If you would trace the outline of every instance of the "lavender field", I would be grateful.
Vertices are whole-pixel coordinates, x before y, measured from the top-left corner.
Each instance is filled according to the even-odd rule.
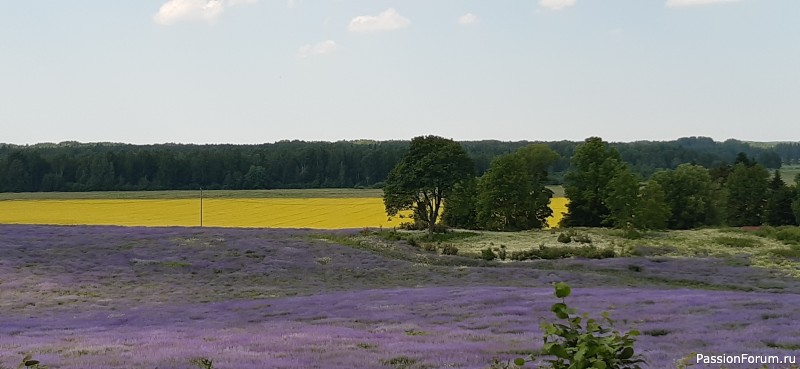
[[[195,368],[194,359],[211,358],[215,368],[487,368],[493,358],[506,359],[537,352],[541,345],[540,321],[551,320],[552,282],[566,281],[574,288],[569,304],[595,313],[608,309],[620,328],[641,330],[637,347],[653,368],[674,368],[676,360],[695,354],[795,355],[800,348],[800,282],[779,271],[752,267],[746,257],[708,258],[638,257],[595,260],[576,259],[506,263],[490,263],[464,258],[432,255],[401,242],[375,242],[372,248],[334,243],[355,232],[340,231],[333,235],[300,230],[22,226],[0,225],[0,366],[14,368],[28,352],[50,368]],[[749,368],[754,366],[732,364],[729,368]]]

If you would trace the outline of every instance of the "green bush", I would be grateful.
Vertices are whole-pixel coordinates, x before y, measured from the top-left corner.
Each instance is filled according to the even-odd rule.
[[[569,243],[573,241],[580,243],[592,243],[591,238],[586,234],[581,233],[573,229],[566,232],[560,233],[557,239],[558,242],[563,243]]]
[[[584,243],[584,244],[588,243],[592,243],[592,241],[590,237],[586,234],[579,234],[575,233],[577,234],[572,236],[572,240],[579,243]]]
[[[623,334],[613,328],[614,322],[609,316],[608,312],[603,312],[599,321],[589,317],[588,313],[578,314],[574,308],[568,307],[565,300],[571,293],[569,286],[562,282],[555,285],[555,295],[561,302],[553,304],[551,308],[557,319],[554,323],[545,322],[541,323],[540,328],[544,332],[542,353],[547,356],[544,367],[554,369],[641,369],[640,364],[646,364],[640,355],[635,354],[634,346],[635,342],[635,337],[639,335],[638,331],[632,330]],[[518,358],[511,362],[502,363],[495,361],[491,368],[521,368],[527,363],[535,361],[536,357],[532,355],[525,358]]]
[[[492,251],[490,247],[486,247],[488,248],[481,250],[481,259],[488,261],[493,261],[496,257],[495,253]]]
[[[528,250],[520,251],[515,251],[511,253],[511,259],[518,261],[536,259],[544,259],[548,260],[569,258],[574,257],[581,257],[593,259],[597,259],[612,258],[617,256],[616,252],[610,248],[600,248],[593,245],[576,247],[566,246],[549,246],[541,245],[537,248],[532,248]]]
[[[777,240],[783,243],[791,245],[800,245],[800,227],[794,226],[785,226],[775,227],[767,226],[761,228],[753,233],[759,236]]]
[[[211,359],[203,358],[195,358],[197,359],[192,359],[190,362],[197,367],[201,369],[214,369],[213,365],[213,361]]]
[[[451,244],[445,244],[442,248],[442,255],[458,255],[459,249],[455,246]]]

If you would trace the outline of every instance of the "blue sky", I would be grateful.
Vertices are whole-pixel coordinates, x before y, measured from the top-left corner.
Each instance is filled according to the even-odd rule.
[[[76,0],[72,1],[8,1],[0,12],[0,142],[23,144],[72,140],[142,143],[260,143],[280,140],[403,139],[431,133],[461,140],[578,140],[597,135],[611,141],[668,140],[684,136],[709,136],[719,140],[800,141],[800,1],[794,0],[324,0]]]

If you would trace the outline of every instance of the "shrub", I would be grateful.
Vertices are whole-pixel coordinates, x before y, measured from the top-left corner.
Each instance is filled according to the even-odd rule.
[[[327,257],[320,257],[315,259],[316,262],[321,265],[327,265],[331,263],[333,258],[325,256]]]
[[[789,226],[773,227],[767,226],[753,232],[753,233],[759,236],[774,239],[786,244],[793,245],[800,245],[800,227],[794,226]]]
[[[612,258],[617,256],[616,252],[610,248],[599,248],[593,245],[577,247],[563,246],[546,246],[542,244],[537,248],[533,248],[523,251],[513,251],[510,259],[518,261],[536,259],[545,259],[549,260],[576,257],[581,257],[593,259],[597,259]]]
[[[201,369],[213,369],[213,361],[209,359],[205,358],[198,358],[196,359],[192,359],[190,362],[197,367]]]
[[[447,244],[442,247],[442,254],[445,255],[458,255],[459,249],[455,246],[451,244]]]
[[[572,235],[572,240],[579,243],[592,243],[592,241],[590,237],[586,234],[577,234],[573,236]]]
[[[481,250],[481,259],[488,261],[493,261],[496,257],[495,253],[492,251],[490,247],[486,247],[488,248]]]
[[[402,222],[399,227],[405,230],[423,230],[428,231],[428,225],[421,222]],[[438,223],[434,225],[434,233],[439,233],[439,234],[448,232],[447,226]]]
[[[507,252],[506,247],[505,245],[501,245],[500,248],[499,252],[498,250],[498,255],[501,260],[506,260],[507,256]]]
[[[563,243],[569,243],[573,241],[580,243],[592,243],[591,238],[586,234],[581,233],[575,230],[568,230],[570,231],[560,233],[557,239],[558,242]]]
[[[563,282],[555,284],[555,295],[561,302],[553,304],[551,308],[557,319],[555,323],[543,322],[540,327],[545,334],[543,338],[542,354],[549,356],[544,361],[550,369],[577,369],[590,368],[613,369],[641,369],[639,364],[645,362],[640,355],[636,355],[634,349],[635,337],[639,335],[638,331],[632,330],[623,334],[613,328],[614,322],[609,316],[608,312],[603,312],[599,321],[589,317],[588,313],[578,314],[574,308],[568,307],[565,300],[571,293],[569,286]],[[518,368],[523,366],[528,362],[533,362],[536,358],[532,355],[526,358],[517,358],[513,362],[501,363],[495,362],[492,368]]]

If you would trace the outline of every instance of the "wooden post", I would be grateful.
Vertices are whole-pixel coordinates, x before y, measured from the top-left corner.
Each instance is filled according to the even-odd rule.
[[[200,188],[200,226],[202,229],[203,225],[203,190],[201,186]]]

